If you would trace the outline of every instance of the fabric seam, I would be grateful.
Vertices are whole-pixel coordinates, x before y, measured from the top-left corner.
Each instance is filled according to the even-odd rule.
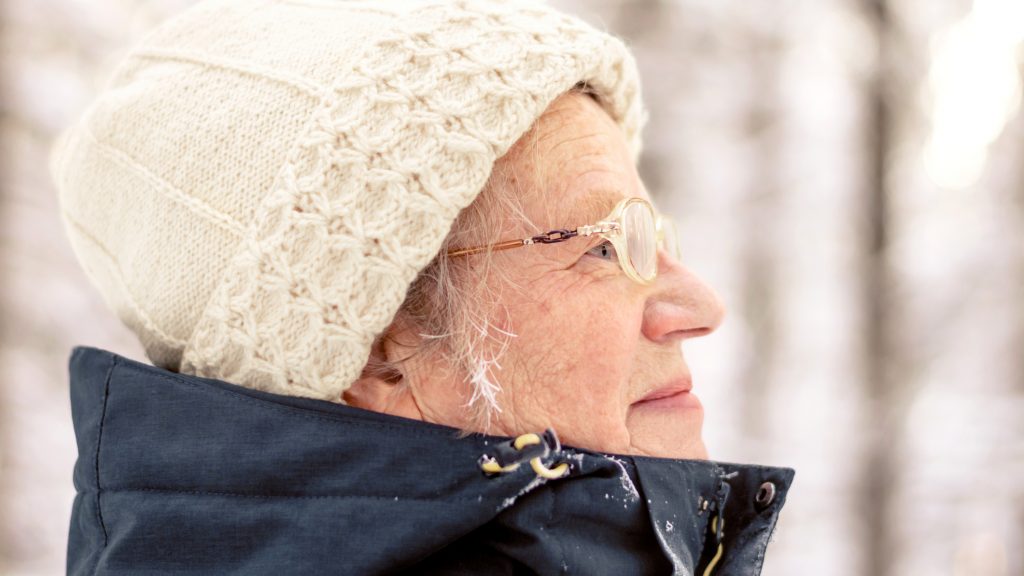
[[[141,487],[135,488],[125,487],[123,488],[108,488],[103,491],[109,493],[159,493],[204,496],[223,496],[256,499],[293,499],[300,500],[304,499],[313,500],[329,499],[346,500],[368,500],[395,501],[395,496],[384,496],[340,494],[305,495],[297,494],[250,493],[213,490],[195,490],[155,487]],[[464,500],[401,496],[400,500],[409,501],[457,504],[464,504]]]
[[[545,491],[548,501],[547,517],[542,525],[541,529],[549,534],[552,527],[556,523],[555,512],[557,492],[554,487]],[[559,574],[568,574],[568,561],[565,550],[560,539],[556,538],[549,538],[558,548],[558,556],[561,561],[559,569]]]
[[[96,507],[97,519],[103,535],[103,550],[108,546],[108,533],[102,516],[101,503],[102,490],[100,482],[100,466],[99,462],[102,438],[103,428],[105,421],[110,382],[114,369],[118,362],[117,357],[111,357],[111,362],[104,383],[103,402],[100,419],[97,429],[96,440],[95,462],[96,502]],[[94,575],[98,568],[100,554],[97,553],[95,562],[93,568]]]
[[[770,524],[767,529],[767,534],[762,545],[758,547],[757,559],[753,567],[757,570],[752,573],[755,575],[760,575],[763,569],[764,560],[767,548],[777,524],[779,516],[779,509],[776,509],[772,512]]]
[[[171,374],[148,373],[126,364],[125,369],[131,370],[149,377],[187,386],[208,394],[216,394],[239,402],[250,403],[259,408],[280,412],[292,416],[317,421],[323,421],[335,424],[346,424],[354,422],[380,429],[410,432],[411,428],[399,425],[394,425],[362,420],[344,415],[330,415],[311,414],[309,409],[278,404],[268,400],[251,396],[231,390],[227,390],[211,386],[202,386],[198,383],[188,381],[180,377],[176,378]],[[424,434],[447,437],[457,431],[415,430],[416,435]]]

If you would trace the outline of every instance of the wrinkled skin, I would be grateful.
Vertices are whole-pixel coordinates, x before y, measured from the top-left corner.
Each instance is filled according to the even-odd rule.
[[[502,411],[494,414],[488,433],[512,436],[553,427],[565,444],[606,452],[706,460],[708,456],[702,437],[703,409],[695,398],[635,403],[671,381],[689,380],[690,373],[683,356],[682,342],[714,331],[722,321],[725,309],[716,293],[679,262],[660,250],[657,281],[644,287],[623,274],[613,253],[599,248],[603,240],[593,237],[496,252],[494,263],[526,289],[516,289],[493,281],[508,312],[508,323],[498,324],[516,333],[493,375],[502,388],[497,398]],[[522,195],[525,214],[542,230],[592,223],[608,214],[617,199],[630,196],[649,197],[631,161],[624,135],[602,108],[588,96],[571,93],[557,99],[528,133],[499,162],[516,174],[517,193]],[[418,355],[403,366],[404,387],[365,374],[343,396],[348,403],[368,409],[468,429],[474,429],[466,403],[472,393],[465,374],[455,373],[442,357]],[[390,329],[398,342],[417,344],[417,331],[397,319]],[[601,190],[611,191],[606,202],[583,215],[579,199]],[[407,356],[409,349],[390,341],[381,353],[392,359]],[[502,239],[528,236],[537,232],[520,225]]]

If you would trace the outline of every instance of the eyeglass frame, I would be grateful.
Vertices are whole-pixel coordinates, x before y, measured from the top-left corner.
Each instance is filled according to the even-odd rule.
[[[638,197],[629,197],[618,202],[609,215],[594,224],[585,225],[570,229],[563,228],[551,230],[544,233],[526,238],[507,240],[491,244],[467,248],[451,249],[445,253],[449,257],[471,255],[490,249],[494,251],[504,250],[538,244],[555,244],[577,237],[588,237],[595,234],[611,242],[615,249],[620,267],[631,279],[643,285],[648,285],[654,282],[658,273],[658,267],[656,262],[653,275],[648,280],[639,274],[629,259],[626,235],[622,233],[622,214],[631,203],[643,203],[654,217],[656,250],[665,247],[667,251],[670,240],[675,252],[668,251],[674,258],[679,256],[678,243],[674,221],[667,216],[660,214],[648,200]],[[667,238],[665,223],[672,229],[671,239]]]

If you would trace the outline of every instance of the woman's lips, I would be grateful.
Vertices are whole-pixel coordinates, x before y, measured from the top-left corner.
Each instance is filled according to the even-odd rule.
[[[689,409],[694,410],[703,408],[699,398],[690,392],[690,387],[680,387],[676,388],[664,389],[653,392],[641,400],[632,404],[631,408],[654,409],[670,409],[674,410],[685,409]]]
[[[650,409],[683,410],[694,410],[703,408],[701,402],[695,395],[688,391],[680,390],[670,395],[647,399],[634,403],[631,408]]]

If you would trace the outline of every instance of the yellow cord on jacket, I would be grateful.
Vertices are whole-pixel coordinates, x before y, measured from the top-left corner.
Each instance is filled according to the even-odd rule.
[[[547,479],[557,479],[562,477],[568,472],[569,468],[568,464],[563,462],[553,468],[547,468],[541,461],[540,457],[534,457],[530,462],[532,468],[537,475]],[[480,464],[483,471],[490,474],[494,474],[514,471],[519,467],[519,463],[510,464],[503,467],[498,464],[494,459],[489,459]],[[513,445],[516,450],[521,450],[527,446],[541,444],[542,440],[538,434],[534,433],[527,433],[519,436],[514,440]]]
[[[718,550],[705,569],[702,576],[710,576],[714,568],[721,558],[724,550],[724,545],[720,542],[718,546]],[[712,520],[712,532],[717,534],[717,522],[720,518],[716,515]],[[722,520],[723,531],[724,529],[724,520]]]

